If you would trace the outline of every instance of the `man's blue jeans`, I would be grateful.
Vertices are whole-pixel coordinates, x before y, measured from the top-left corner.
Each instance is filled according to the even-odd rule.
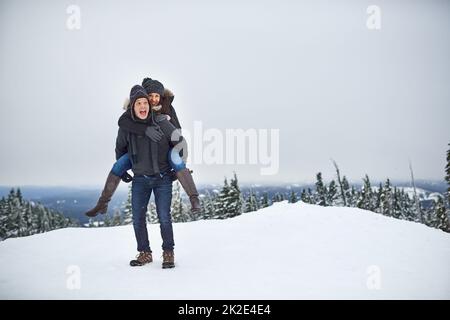
[[[115,162],[111,170],[114,175],[121,177],[124,173],[132,168],[132,163],[127,152]],[[187,167],[186,165],[181,157],[177,151],[173,149],[170,149],[168,155],[169,164],[175,172],[177,172]]]
[[[134,231],[137,242],[137,249],[139,252],[144,251],[151,252],[148,236],[146,218],[146,214],[149,201],[152,191],[154,191],[157,215],[160,223],[160,229],[162,240],[162,250],[173,250],[174,246],[173,232],[171,215],[172,185],[172,179],[170,175],[166,174],[161,177],[160,175],[146,176],[134,176],[132,183],[132,214]]]

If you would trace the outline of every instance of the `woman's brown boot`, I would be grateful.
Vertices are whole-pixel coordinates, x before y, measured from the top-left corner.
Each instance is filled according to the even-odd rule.
[[[111,199],[121,180],[121,177],[115,175],[110,172],[107,178],[104,188],[98,201],[94,208],[85,213],[87,217],[95,217],[99,212],[103,214],[107,212],[108,204]]]
[[[189,198],[191,205],[191,210],[193,213],[197,213],[201,211],[201,207],[199,198],[199,194],[196,188],[193,178],[189,169],[185,168],[181,170],[176,172],[176,175],[181,185],[189,197]]]

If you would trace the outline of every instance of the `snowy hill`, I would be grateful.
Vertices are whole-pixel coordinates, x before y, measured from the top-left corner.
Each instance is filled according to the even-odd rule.
[[[230,219],[202,221],[174,225],[176,248],[176,269],[161,270],[161,243],[158,225],[149,225],[150,240],[154,254],[154,263],[143,267],[129,268],[128,261],[135,256],[135,242],[132,226],[87,229],[81,228],[63,229],[24,238],[9,239],[0,243],[0,299],[41,299],[241,299],[419,299],[450,299],[450,234],[415,223],[389,218],[370,212],[353,208],[323,207],[301,203],[292,204],[281,202],[267,208]]]

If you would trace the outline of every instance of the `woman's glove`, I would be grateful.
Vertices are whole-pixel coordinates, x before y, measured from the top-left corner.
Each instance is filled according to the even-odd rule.
[[[125,182],[126,183],[128,183],[132,181],[133,179],[133,177],[129,174],[127,173],[129,172],[125,172],[121,177],[121,180]]]
[[[165,120],[170,120],[170,116],[165,114],[157,114],[155,117],[155,121],[158,123]]]
[[[153,141],[155,142],[159,142],[164,135],[159,126],[148,126],[145,132],[148,137]]]

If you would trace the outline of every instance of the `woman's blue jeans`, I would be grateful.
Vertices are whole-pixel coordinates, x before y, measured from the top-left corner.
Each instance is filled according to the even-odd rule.
[[[132,163],[127,152],[115,162],[111,170],[114,175],[121,177],[124,173],[132,168]],[[177,172],[186,168],[186,164],[185,163],[177,151],[172,148],[168,153],[168,160],[170,165],[175,172]]]

